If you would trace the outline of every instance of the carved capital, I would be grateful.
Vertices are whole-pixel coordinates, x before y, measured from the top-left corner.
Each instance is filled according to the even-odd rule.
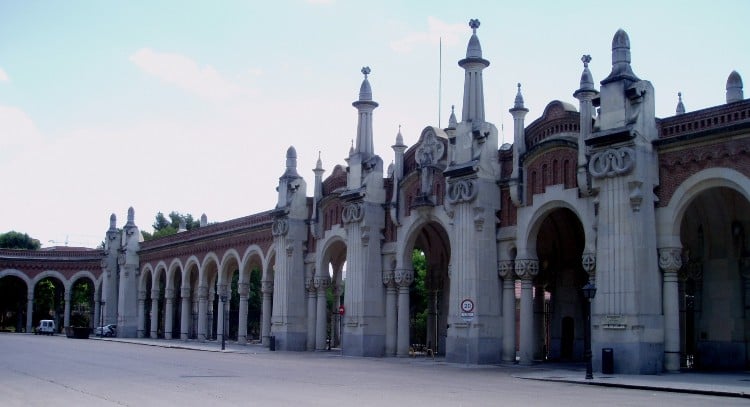
[[[342,220],[344,224],[359,222],[363,219],[364,215],[364,210],[363,206],[361,202],[354,202],[346,205],[342,210]]]
[[[160,290],[158,289],[152,289],[151,292],[151,299],[157,299],[159,298]]]
[[[412,283],[414,279],[414,275],[413,270],[405,269],[395,270],[395,281],[398,286],[403,287],[409,287]]]
[[[141,301],[145,301],[147,297],[147,291],[145,290],[140,290],[138,293],[138,300]]]
[[[633,149],[628,147],[621,147],[608,149],[595,153],[591,158],[589,164],[589,171],[594,178],[598,178],[613,177],[627,174],[635,167],[635,153]]]
[[[664,273],[676,273],[681,268],[682,264],[682,249],[678,247],[674,248],[659,248],[658,250],[659,258],[658,262],[660,267]]]
[[[331,279],[329,276],[315,276],[313,280],[314,287],[319,290],[324,290],[330,285]]]
[[[512,279],[515,277],[514,268],[514,260],[503,260],[498,262],[498,274],[500,278],[507,279]]]
[[[172,299],[174,298],[175,290],[173,289],[165,289],[165,298],[168,299]]]
[[[451,204],[462,202],[470,202],[474,200],[478,194],[478,190],[474,179],[461,179],[457,180],[449,181],[446,197],[446,201]]]
[[[531,280],[538,275],[539,269],[539,261],[535,259],[516,259],[515,262],[515,269],[516,275],[520,278],[524,280]]]
[[[261,292],[264,294],[269,294],[273,293],[274,289],[274,282],[265,280],[261,282]]]
[[[189,287],[182,287],[180,292],[181,294],[181,298],[189,298],[191,295],[191,288]]]
[[[198,298],[201,299],[207,299],[208,295],[208,287],[204,286],[199,286],[198,289]]]
[[[395,277],[395,273],[392,269],[387,271],[383,271],[382,276],[382,280],[384,285],[389,288],[395,288],[396,286]]]
[[[278,218],[273,221],[272,228],[272,235],[275,237],[281,236],[285,236],[288,232],[289,228],[288,220],[284,218]]]
[[[239,296],[248,296],[249,292],[249,287],[250,287],[249,283],[238,283],[238,292]]]

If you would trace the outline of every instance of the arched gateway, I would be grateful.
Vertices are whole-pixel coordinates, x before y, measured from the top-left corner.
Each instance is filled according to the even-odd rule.
[[[446,128],[426,126],[410,148],[397,133],[390,167],[374,150],[373,118],[376,107],[367,67],[354,105],[358,119],[355,140],[344,165],[336,165],[326,178],[320,157],[315,168],[312,196],[297,168],[297,150],[289,147],[273,210],[210,225],[162,238],[143,242],[130,208],[125,226],[118,228],[113,214],[102,251],[0,252],[0,290],[3,327],[29,331],[41,312],[70,323],[70,293],[93,284],[93,299],[83,301],[102,323],[117,323],[119,336],[257,342],[277,350],[318,351],[339,348],[345,355],[406,357],[427,349],[451,362],[475,364],[583,360],[585,323],[583,284],[596,284],[591,319],[594,365],[598,369],[602,348],[612,349],[616,373],[655,373],[682,369],[747,368],[750,362],[750,103],[743,98],[740,74],[730,73],[726,88],[726,104],[687,113],[680,99],[675,117],[655,118],[653,85],[634,74],[628,35],[620,29],[612,40],[611,71],[597,86],[588,67],[593,58],[584,54],[581,81],[570,89],[579,106],[552,100],[537,119],[527,126],[521,84],[510,112],[513,119],[513,143],[499,146],[498,129],[485,118],[483,75],[490,62],[484,58],[477,33],[480,21],[473,20],[465,57],[458,62],[465,78],[460,118],[452,111]],[[60,300],[36,309],[35,297],[41,283]]]

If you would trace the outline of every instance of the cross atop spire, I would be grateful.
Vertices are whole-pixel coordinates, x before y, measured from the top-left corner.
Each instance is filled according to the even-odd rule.
[[[469,24],[473,31],[473,34],[476,34],[476,30],[478,29],[480,25],[480,21],[477,19],[470,19]]]
[[[365,66],[361,68],[361,73],[364,74],[365,79],[367,79],[367,77],[371,72],[371,70],[369,66]]]
[[[586,54],[581,57],[581,61],[583,62],[584,66],[584,68],[588,68],[588,64],[590,63],[592,59],[590,55]]]

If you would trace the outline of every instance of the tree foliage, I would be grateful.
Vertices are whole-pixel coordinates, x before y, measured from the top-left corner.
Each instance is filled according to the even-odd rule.
[[[192,230],[200,227],[200,220],[195,220],[191,214],[186,214],[184,215],[176,211],[171,211],[167,217],[162,212],[158,212],[155,217],[155,221],[152,226],[154,231],[153,234],[143,231],[142,234],[145,240],[150,240],[175,234],[179,231],[180,223],[184,221],[186,230]]]
[[[41,244],[39,240],[32,238],[27,234],[14,231],[10,231],[6,233],[0,234],[0,248],[17,249],[37,250],[41,248]]]
[[[426,286],[427,269],[425,254],[419,250],[414,250],[412,254],[412,264],[414,272],[414,281],[410,288],[410,315],[413,323],[412,328],[413,328],[411,342],[414,343],[425,343],[428,312],[428,294]]]

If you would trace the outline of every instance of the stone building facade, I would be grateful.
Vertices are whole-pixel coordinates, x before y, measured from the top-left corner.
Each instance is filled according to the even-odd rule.
[[[207,340],[225,335],[224,318],[240,320],[234,340],[243,343],[254,339],[280,350],[317,352],[339,346],[345,355],[407,357],[412,347],[410,291],[415,279],[412,253],[417,250],[426,254],[427,346],[451,362],[482,364],[582,360],[586,302],[580,289],[588,283],[596,284],[591,320],[595,368],[601,365],[601,349],[612,348],[617,373],[651,374],[688,367],[726,369],[750,367],[750,134],[750,102],[743,97],[741,77],[733,71],[726,84],[726,104],[687,113],[680,98],[674,117],[656,118],[653,85],[633,72],[629,36],[620,29],[612,40],[612,72],[597,85],[588,67],[591,57],[582,56],[583,70],[577,89],[571,89],[579,107],[552,100],[538,119],[527,125],[521,84],[510,112],[514,122],[513,145],[499,145],[497,128],[485,118],[482,74],[487,65],[477,34],[479,22],[474,20],[465,58],[457,62],[466,75],[461,118],[452,113],[447,128],[425,127],[417,143],[409,148],[397,134],[390,168],[374,150],[372,124],[377,106],[366,68],[355,107],[358,116],[357,137],[344,166],[335,166],[327,177],[319,158],[310,197],[296,164],[297,151],[289,147],[285,171],[279,179],[277,205],[272,210],[143,243],[131,207],[125,227],[118,228],[113,214],[96,282],[95,301],[102,301],[104,322],[117,323],[123,336]],[[253,296],[262,299],[257,332],[248,332],[248,304]],[[0,277],[21,272],[10,269],[0,253]],[[236,296],[236,314],[220,311]]]

